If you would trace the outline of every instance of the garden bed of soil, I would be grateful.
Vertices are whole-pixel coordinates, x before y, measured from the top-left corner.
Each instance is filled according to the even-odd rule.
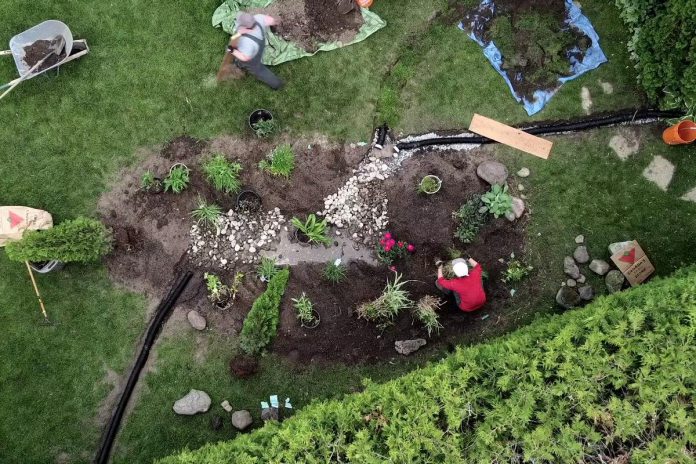
[[[143,163],[121,173],[117,185],[102,197],[99,204],[103,219],[115,231],[116,247],[106,262],[113,279],[134,290],[148,293],[153,298],[161,298],[177,273],[187,268],[196,274],[176,309],[179,318],[193,308],[205,316],[210,330],[233,337],[237,335],[254,300],[263,292],[265,285],[256,277],[254,265],[240,264],[228,270],[211,268],[208,262],[203,268],[189,258],[191,212],[199,195],[220,205],[225,211],[234,205],[234,198],[214,191],[202,176],[199,164],[209,153],[223,153],[230,159],[238,159],[244,166],[241,177],[244,186],[261,194],[264,210],[279,208],[287,218],[323,210],[324,198],[336,192],[353,175],[353,170],[365,156],[367,148],[329,143],[321,140],[295,141],[296,168],[289,180],[271,177],[257,168],[257,164],[272,148],[283,142],[223,137],[206,143],[182,136],[146,158]],[[482,230],[474,243],[464,246],[453,238],[455,227],[451,214],[473,194],[484,192],[489,187],[476,176],[476,165],[490,157],[484,149],[466,152],[444,151],[423,151],[404,161],[400,169],[380,183],[389,202],[390,231],[398,238],[414,243],[417,252],[394,265],[408,282],[407,287],[413,300],[429,294],[435,295],[436,259],[448,259],[448,248],[454,246],[481,263],[490,277],[484,282],[488,297],[487,306],[472,314],[461,313],[451,300],[440,309],[441,333],[429,339],[425,350],[441,351],[449,345],[480,334],[492,322],[505,317],[504,307],[510,298],[509,288],[500,281],[505,265],[499,259],[523,254],[524,219],[512,223],[504,219],[491,220]],[[292,266],[290,280],[281,308],[281,321],[278,334],[270,350],[299,364],[333,362],[352,364],[397,358],[394,341],[415,338],[428,338],[423,328],[407,313],[401,314],[392,326],[380,331],[373,323],[357,319],[354,310],[360,303],[377,298],[393,273],[384,265],[376,266],[359,261],[348,263],[347,279],[337,284],[330,284],[321,278],[325,263],[305,263]],[[163,177],[173,161],[186,163],[192,170],[191,186],[178,196],[172,193],[150,194],[140,190],[140,176],[148,169]],[[246,274],[234,305],[226,311],[217,310],[208,302],[202,276],[204,272],[215,272],[228,284],[238,270]],[[300,327],[291,299],[299,297],[305,291],[321,316],[321,324],[315,330]],[[425,174],[435,174],[443,180],[442,191],[430,196],[416,193],[418,183]]]
[[[320,44],[337,41],[345,43],[351,41],[358,33],[364,22],[358,7],[345,14],[340,13],[338,5],[343,2],[335,0],[277,0],[266,8],[247,10],[254,14],[260,13],[270,15],[279,19],[279,24],[273,27],[275,34],[309,52],[315,52]]]
[[[585,50],[591,45],[591,39],[579,30],[566,24],[568,14],[563,0],[496,0],[494,7],[487,5],[482,7],[478,5],[472,9],[459,4],[454,7],[469,32],[474,32],[475,36],[485,43],[494,42],[502,54],[502,66],[517,93],[531,99],[536,90],[557,88],[558,78],[571,75],[571,58],[582,62]]]

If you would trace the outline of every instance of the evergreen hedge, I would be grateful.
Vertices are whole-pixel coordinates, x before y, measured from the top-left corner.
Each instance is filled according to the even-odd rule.
[[[638,72],[638,79],[652,102],[658,102],[664,107],[679,107],[696,104],[696,0],[615,0],[622,18],[628,26],[632,35],[628,44]]]
[[[275,274],[271,279],[265,292],[255,300],[250,311],[244,320],[239,343],[242,350],[246,353],[252,355],[260,354],[267,345],[272,341],[276,334],[279,321],[279,316],[281,300],[286,288],[290,271],[287,269],[282,269]]]
[[[356,462],[361,463],[612,463],[693,463],[696,452],[696,269],[619,294],[600,298],[587,308],[540,320],[509,335],[484,344],[461,348],[444,360],[382,385],[368,384],[362,393],[346,396],[343,400],[318,402],[308,406],[282,424],[270,424],[250,434],[163,459],[161,464],[294,463]]]

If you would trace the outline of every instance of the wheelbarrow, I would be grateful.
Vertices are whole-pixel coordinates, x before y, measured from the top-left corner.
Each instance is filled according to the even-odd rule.
[[[10,50],[0,51],[0,56],[7,55],[13,56],[19,77],[5,84],[0,86],[0,90],[7,89],[0,95],[0,99],[22,82],[59,67],[67,62],[72,61],[85,55],[89,52],[89,48],[85,40],[74,40],[70,30],[62,21],[52,20],[47,20],[11,38],[9,44]],[[27,50],[41,41],[48,43],[60,43],[60,50],[55,49],[51,50],[47,46],[44,56],[37,56],[27,57]],[[28,58],[35,61],[28,62]]]

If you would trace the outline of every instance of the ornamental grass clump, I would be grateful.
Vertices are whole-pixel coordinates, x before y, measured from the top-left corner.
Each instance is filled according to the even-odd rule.
[[[310,299],[306,295],[304,291],[299,298],[292,298],[293,306],[297,312],[297,316],[302,325],[308,327],[314,326],[316,324],[317,320],[313,304]]]
[[[341,263],[341,258],[327,264],[323,272],[323,277],[331,283],[335,284],[340,282],[346,278],[347,270],[346,266]]]
[[[439,331],[444,327],[440,324],[437,310],[444,304],[443,301],[436,297],[431,295],[426,295],[420,299],[412,309],[413,317],[422,323],[426,330],[429,338],[434,333],[439,334]]]
[[[390,232],[386,232],[380,240],[376,251],[378,259],[383,263],[390,266],[397,260],[403,258],[408,255],[415,252],[415,245],[409,243],[405,241],[397,240]]]
[[[222,210],[218,205],[211,203],[207,203],[203,198],[199,197],[197,208],[192,211],[191,215],[198,225],[203,227],[210,228],[216,227],[222,215]]]
[[[401,311],[409,309],[413,307],[413,303],[404,287],[408,281],[401,281],[402,275],[396,273],[393,281],[387,280],[387,284],[381,295],[375,300],[361,304],[356,310],[358,317],[376,323],[378,327],[384,328],[392,324],[394,319]]]
[[[72,220],[67,220],[48,230],[27,231],[21,240],[8,242],[5,248],[8,258],[14,261],[45,262],[54,260],[66,263],[73,262],[85,263],[97,261],[112,250],[112,233],[104,224],[97,220],[83,217]]]
[[[259,162],[259,168],[268,173],[274,176],[280,176],[288,179],[295,167],[295,156],[291,146],[287,143],[276,148],[264,159]]]
[[[269,282],[280,270],[277,265],[276,261],[272,258],[266,257],[262,257],[256,271],[257,275],[261,281],[265,282]]]
[[[203,164],[202,168],[208,180],[216,190],[229,194],[237,194],[241,189],[241,183],[239,176],[242,170],[242,165],[237,162],[230,162],[221,154],[215,154]]]

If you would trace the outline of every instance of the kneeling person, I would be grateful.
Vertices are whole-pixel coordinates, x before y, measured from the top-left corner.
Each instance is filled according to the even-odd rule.
[[[468,312],[476,310],[482,307],[486,302],[486,296],[483,288],[482,275],[482,268],[476,261],[470,258],[466,260],[459,258],[452,261],[452,268],[456,277],[452,279],[444,278],[442,264],[438,268],[438,279],[435,285],[445,294],[453,294],[458,307],[464,312]]]

